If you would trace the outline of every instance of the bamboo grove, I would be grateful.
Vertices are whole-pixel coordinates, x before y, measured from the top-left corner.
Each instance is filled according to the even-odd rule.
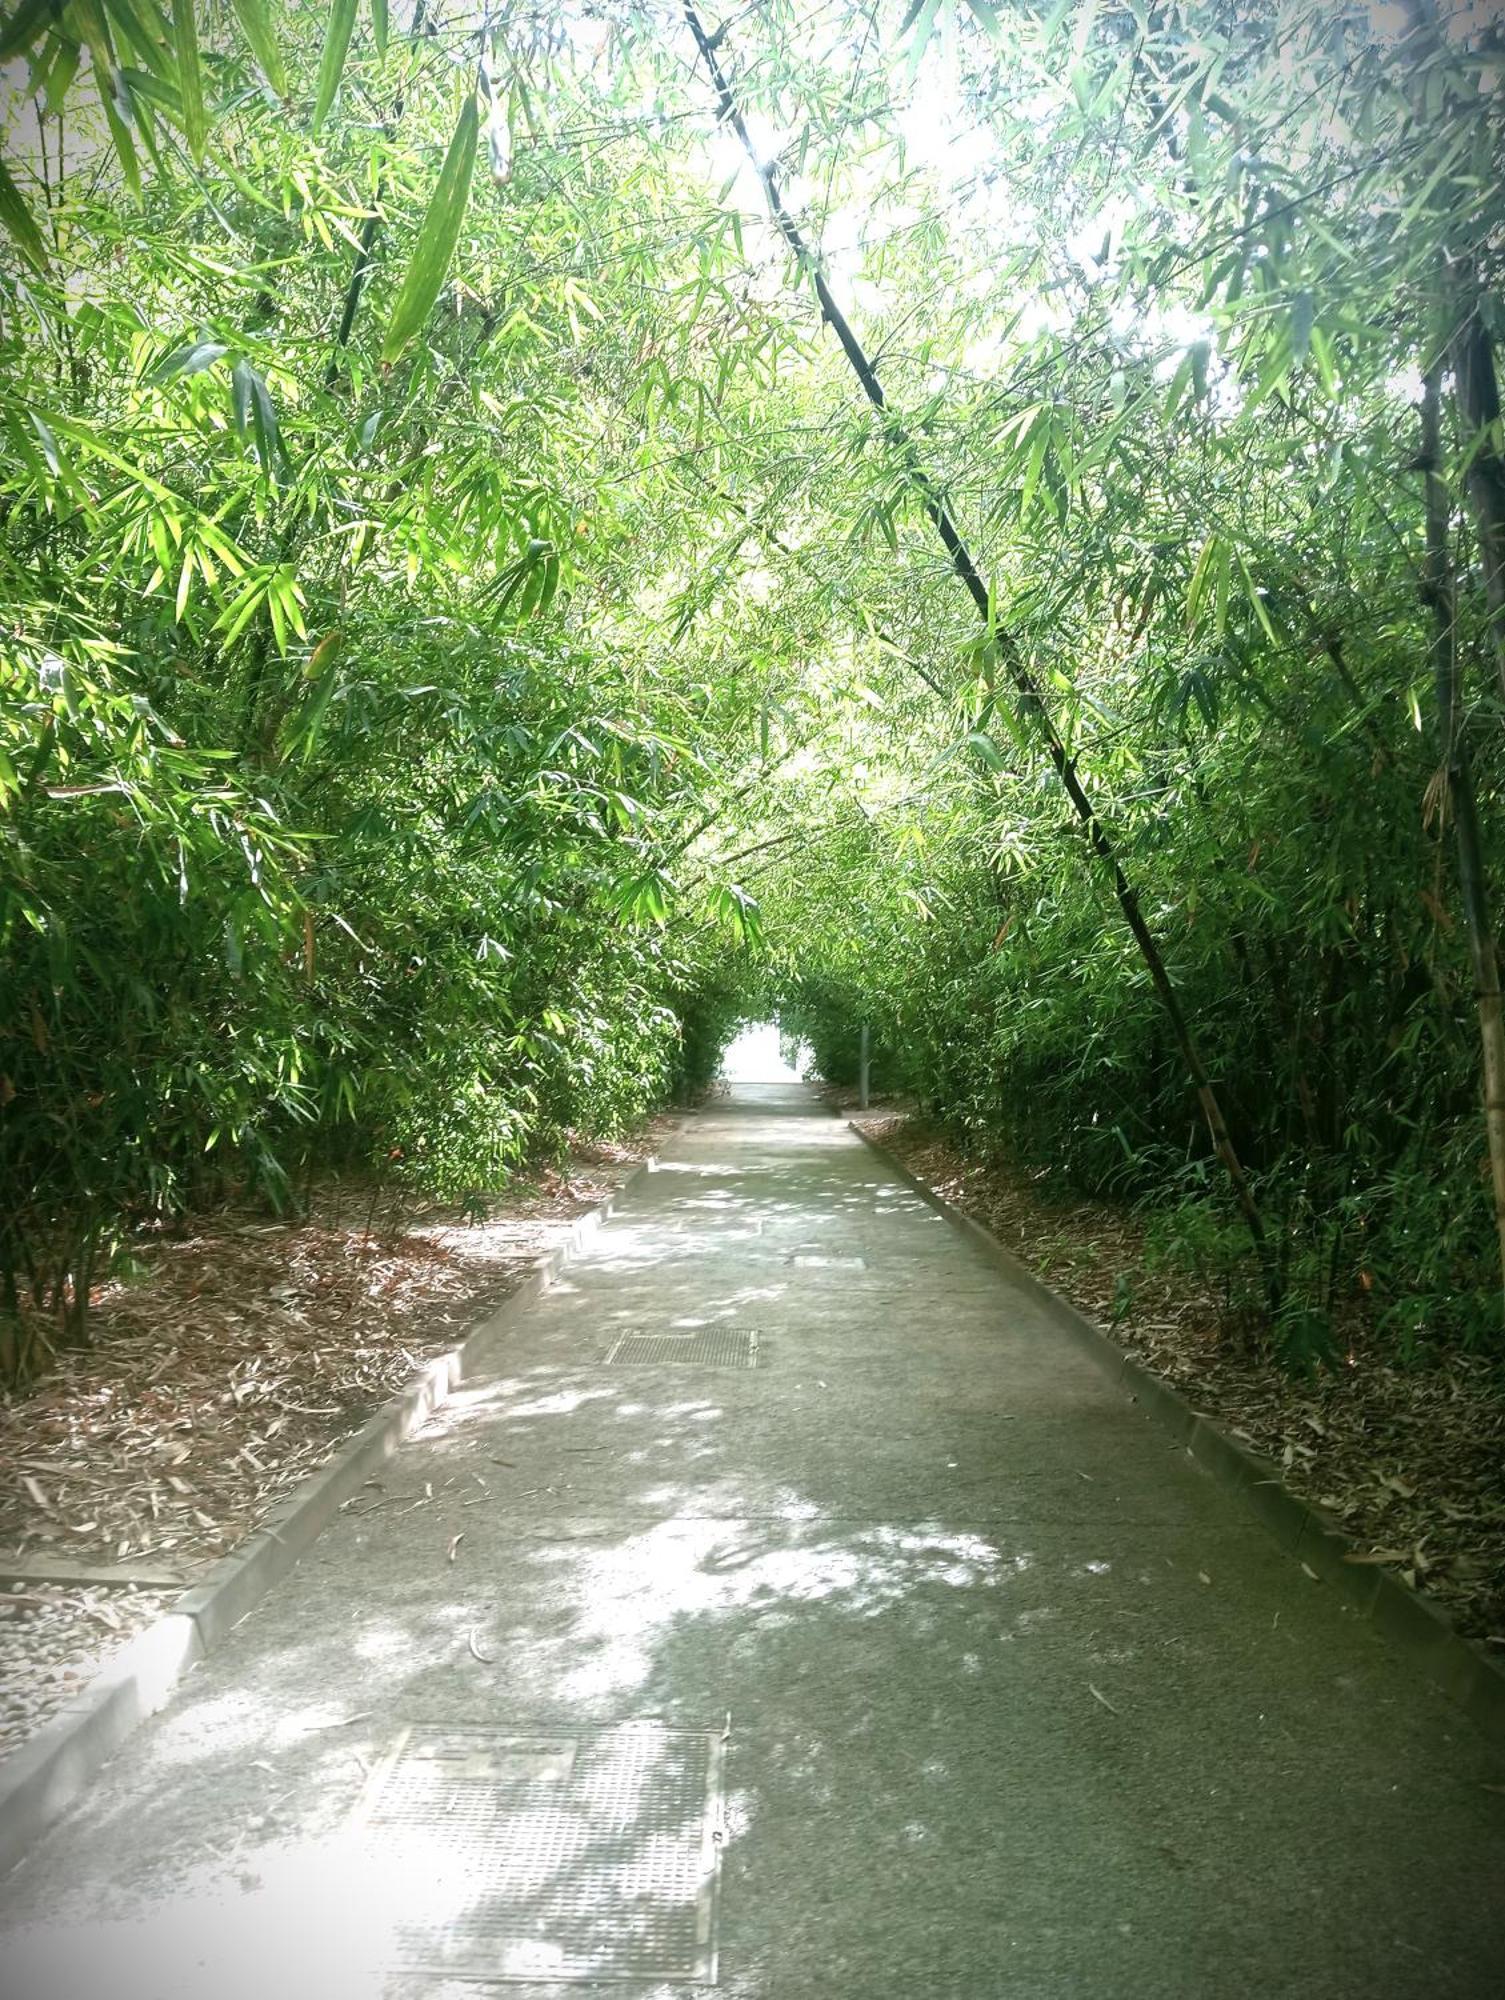
[[[611,1132],[708,1075],[735,1020],[775,1012],[839,1082],[868,1023],[884,1077],[980,1149],[1002,1149],[1045,1177],[1144,1203],[1163,1253],[1217,1276],[1235,1328],[1305,1367],[1362,1338],[1412,1361],[1457,1342],[1499,1347],[1505,1219],[1505,1050],[1497,951],[1505,668],[1505,444],[1498,402],[1505,41],[1488,5],[1260,0],[764,0],[725,18],[683,5],[23,0],[6,19],[0,396],[0,1169],[5,1372],[86,1333],[88,1295],[139,1231],[234,1192],[286,1206],[320,1170],[373,1172],[473,1203],[570,1131]]]

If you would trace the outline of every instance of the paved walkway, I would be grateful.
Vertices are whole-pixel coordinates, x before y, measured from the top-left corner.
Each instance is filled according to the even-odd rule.
[[[1493,1996],[1505,1990],[1505,1769],[1460,1716],[1276,1545],[802,1087],[739,1087],[732,1100],[689,1120],[664,1160],[556,1289],[498,1337],[491,1368],[440,1414],[155,1720],[137,1733],[79,1808],[0,1889],[0,1991],[6,1999],[341,2000],[348,1994],[693,1997],[684,1981],[480,1986],[423,1975],[385,1980],[416,1912],[463,1926],[478,1900],[453,1843],[499,1785],[519,1804],[510,1829],[535,1834],[536,1958],[499,1937],[496,1963],[527,1974],[561,1969],[547,1908],[634,1910],[640,1969],[658,1950],[654,1895],[695,1899],[706,1788],[724,1757],[718,1984],[736,2000],[1129,2000],[1197,1996]],[[350,1814],[401,1726],[415,1724],[407,1770],[450,1773],[442,1827],[353,1834]],[[755,1333],[757,1367],[697,1364],[683,1338],[709,1327],[729,1359]],[[551,1798],[606,1816],[576,1840]]]

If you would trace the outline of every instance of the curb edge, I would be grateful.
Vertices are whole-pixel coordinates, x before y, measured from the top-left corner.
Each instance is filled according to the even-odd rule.
[[[299,1481],[252,1534],[216,1562],[209,1573],[113,1655],[79,1695],[0,1763],[0,1876],[7,1872],[86,1790],[92,1778],[141,1722],[162,1708],[188,1669],[211,1652],[317,1539],[349,1496],[476,1367],[485,1348],[505,1331],[508,1323],[546,1292],[627,1196],[660,1162],[656,1152],[639,1161],[617,1186],[576,1220],[563,1240],[536,1258],[509,1293],[449,1349],[431,1361],[318,1467]]]
[[[1276,1466],[1223,1433],[1173,1388],[1036,1277],[986,1226],[925,1184],[880,1142],[847,1117],[848,1128],[929,1205],[963,1230],[1149,1417],[1171,1433],[1217,1484],[1236,1494],[1280,1545],[1320,1581],[1336,1587],[1349,1609],[1369,1622],[1462,1709],[1484,1737],[1505,1749],[1505,1670],[1475,1643],[1458,1632],[1444,1609],[1378,1565],[1350,1561],[1355,1545],[1326,1514],[1287,1488]]]

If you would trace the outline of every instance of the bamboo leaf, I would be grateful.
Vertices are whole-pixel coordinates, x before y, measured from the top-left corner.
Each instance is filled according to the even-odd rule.
[[[1207,537],[1199,553],[1188,587],[1186,599],[1186,614],[1188,629],[1195,629],[1208,584],[1215,578],[1221,545],[1218,535],[1214,533]]]
[[[1228,542],[1219,539],[1213,574],[1214,598],[1214,631],[1217,638],[1222,639],[1226,631],[1229,589],[1231,551]]]
[[[171,352],[148,376],[148,382],[159,386],[177,377],[194,375],[210,367],[228,351],[226,344],[211,341],[195,340],[184,344]]]
[[[354,25],[357,0],[335,0],[331,10],[320,64],[312,122],[313,133],[319,131],[335,97],[343,71]]]
[[[499,182],[507,181],[511,169],[511,132],[506,99],[494,97],[489,107],[485,128],[492,175]]]
[[[47,251],[38,226],[25,199],[4,162],[0,159],[0,222],[26,258],[37,270],[45,273],[48,268]]]
[[[378,54],[384,57],[387,49],[389,32],[389,11],[388,0],[371,0],[371,8],[373,33]]]
[[[137,125],[142,102],[159,104],[173,122],[181,126],[184,115],[182,99],[175,83],[153,72],[135,67],[124,67],[117,73],[122,117],[128,126]],[[156,159],[156,150],[152,145],[149,127],[144,119],[139,121],[139,128],[149,153]]]
[[[102,94],[106,121],[129,192],[139,204],[142,196],[142,186],[139,163],[129,125],[117,109],[115,89],[109,89]],[[116,80],[123,82],[117,70]]]
[[[38,59],[36,73],[36,87],[40,90],[46,112],[50,115],[56,115],[65,99],[81,60],[82,48],[78,42],[57,36]]]
[[[54,478],[61,478],[63,471],[61,456],[53,430],[39,412],[33,409],[28,412],[29,419],[43,451],[47,466]]]
[[[264,0],[230,0],[245,40],[263,71],[274,92],[281,98],[288,95],[287,77],[269,12]]]
[[[965,0],[968,10],[988,38],[996,44],[1002,44],[1004,37],[997,9],[987,0]]]
[[[63,0],[23,0],[0,32],[0,62],[9,62],[29,48],[45,29],[56,27],[61,20],[64,9]]]
[[[384,364],[391,365],[424,325],[438,297],[454,251],[465,212],[476,159],[479,123],[477,98],[473,90],[467,96],[391,315],[381,355]]]
[[[1315,301],[1310,290],[1302,290],[1293,302],[1290,318],[1290,345],[1293,364],[1298,365],[1304,362],[1309,349],[1315,321]]]
[[[122,47],[128,44],[149,73],[161,83],[175,82],[175,55],[164,32],[165,24],[155,8],[141,6],[137,0],[107,0],[108,12],[114,22]]]
[[[282,442],[274,404],[264,378],[243,357],[233,366],[231,378],[231,409],[233,425],[238,435],[250,439],[253,451],[264,472],[274,474],[288,471],[288,457]]]
[[[178,86],[182,110],[182,126],[190,154],[196,164],[202,164],[207,130],[194,0],[173,0],[172,15]]]
[[[232,419],[237,435],[244,437],[249,426],[251,414],[253,369],[243,357],[233,366],[231,380],[231,401]]]
[[[916,21],[914,36],[905,67],[905,82],[912,82],[916,76],[933,33],[942,0],[920,0],[918,7],[911,9],[910,18]]]
[[[1279,644],[1279,636],[1272,622],[1261,591],[1245,558],[1240,554],[1237,559],[1246,597],[1263,631],[1272,644]]]
[[[130,194],[139,202],[141,197],[140,169],[129,124],[135,115],[130,89],[119,68],[101,0],[72,0],[72,9],[89,51],[106,123]]]
[[[341,683],[338,665],[329,667],[319,677],[302,707],[294,714],[285,732],[284,751],[285,756],[307,759],[315,750],[323,723],[334,695]]]

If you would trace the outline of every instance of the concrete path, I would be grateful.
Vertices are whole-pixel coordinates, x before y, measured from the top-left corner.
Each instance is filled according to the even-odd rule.
[[[1456,1712],[1304,1572],[802,1087],[747,1087],[695,1119],[561,1285],[497,1340],[493,1364],[423,1434],[114,1762],[89,1800],[0,1889],[0,1991],[5,1999],[342,2000],[349,1994],[693,1997],[684,1980],[498,1985],[391,1972],[414,1920],[475,1914],[453,1841],[503,1780],[536,1837],[537,1953],[496,1961],[527,1976],[554,1968],[548,1910],[639,1884],[641,1965],[652,1958],[655,1884],[695,1897],[706,1789],[722,1771],[719,1990],[739,2000],[979,2000],[1496,1995],[1505,1990],[1505,1769]],[[437,1844],[350,1828],[368,1777],[406,1724],[412,1754],[455,1775]],[[571,1788],[607,1815],[583,1847],[548,1802]],[[755,1333],[757,1367],[697,1363],[683,1336],[710,1328],[729,1357]]]

